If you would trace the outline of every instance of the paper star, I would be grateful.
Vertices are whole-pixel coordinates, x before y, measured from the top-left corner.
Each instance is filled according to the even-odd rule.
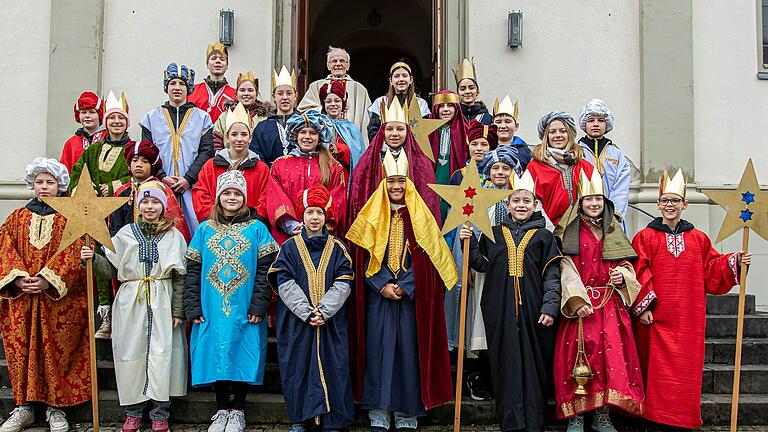
[[[109,215],[129,200],[129,197],[98,197],[93,187],[87,164],[83,169],[79,181],[80,187],[76,188],[72,197],[46,197],[42,200],[67,219],[59,250],[61,251],[85,235],[89,235],[97,242],[114,252],[114,248],[105,220]]]
[[[408,105],[408,116],[409,122],[413,135],[424,154],[434,163],[435,160],[429,139],[429,135],[447,122],[447,120],[435,119],[427,119],[423,118],[416,96],[414,95]]]
[[[494,240],[489,218],[485,210],[511,194],[511,190],[488,189],[482,188],[476,163],[473,158],[466,169],[464,177],[460,185],[443,185],[429,184],[428,186],[432,189],[445,201],[452,207],[444,223],[442,233],[446,234],[465,222],[471,222],[492,241]]]
[[[716,243],[720,242],[744,227],[748,227],[764,239],[768,240],[768,191],[760,189],[752,161],[750,158],[736,190],[708,189],[700,190],[726,211],[726,216],[717,236]],[[752,214],[741,213],[745,210]],[[745,202],[748,207],[745,209]]]

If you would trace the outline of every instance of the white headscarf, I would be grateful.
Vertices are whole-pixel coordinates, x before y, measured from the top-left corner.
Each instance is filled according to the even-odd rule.
[[[28,189],[33,190],[35,178],[41,173],[49,173],[57,179],[59,192],[66,192],[70,179],[67,168],[57,160],[52,158],[38,157],[25,167],[26,174],[25,179]]]
[[[599,99],[593,99],[584,106],[579,116],[580,128],[586,132],[586,123],[588,118],[592,116],[602,117],[605,118],[606,124],[606,133],[610,132],[613,128],[614,124],[614,116],[605,102]]]

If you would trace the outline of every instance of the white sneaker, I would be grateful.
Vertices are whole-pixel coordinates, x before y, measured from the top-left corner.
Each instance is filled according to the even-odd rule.
[[[101,305],[98,309],[98,313],[102,320],[101,324],[98,330],[95,332],[94,337],[97,339],[111,339],[111,307],[107,305]]]
[[[224,432],[244,432],[246,425],[244,416],[244,412],[239,410],[231,410],[229,413],[228,421]]]
[[[50,432],[65,432],[69,431],[69,425],[64,412],[58,408],[48,407],[46,411],[46,420],[49,424],[50,428]]]
[[[30,406],[17,406],[10,414],[8,419],[0,427],[0,432],[19,432],[30,426],[34,423],[34,409]]]
[[[229,415],[229,411],[225,410],[219,410],[211,418],[212,422],[208,429],[208,432],[224,432],[228,424]]]

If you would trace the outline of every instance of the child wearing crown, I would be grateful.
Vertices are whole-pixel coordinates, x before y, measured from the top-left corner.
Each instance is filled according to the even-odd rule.
[[[365,272],[357,277],[364,279],[365,287],[355,294],[363,298],[365,307],[357,311],[356,327],[366,336],[357,347],[358,380],[362,378],[361,392],[356,395],[363,409],[368,409],[372,431],[383,432],[390,428],[390,415],[393,411],[397,431],[409,431],[417,429],[419,416],[425,415],[427,410],[453,400],[453,395],[444,319],[443,288],[454,286],[458,278],[455,265],[435,219],[408,177],[407,159],[403,153],[396,161],[388,151],[384,158],[384,168],[386,175],[350,227],[347,238],[365,252]]]
[[[460,98],[460,103],[461,111],[467,123],[469,123],[474,120],[483,124],[488,125],[492,124],[493,118],[484,103],[478,99],[480,92],[476,76],[476,68],[471,60],[465,58],[459,66],[458,64],[454,72],[454,76],[456,83],[456,92]]]
[[[498,146],[509,146],[514,150],[516,159],[520,160],[521,169],[525,170],[532,157],[532,153],[526,142],[515,134],[519,127],[519,106],[516,100],[513,105],[510,97],[507,94],[500,103],[498,99],[495,100],[493,108],[493,124],[497,126],[498,142]]]
[[[547,399],[552,385],[551,374],[555,332],[554,322],[560,306],[560,272],[558,261],[560,257],[555,238],[545,227],[545,220],[540,211],[534,211],[536,203],[534,181],[527,171],[520,177],[513,173],[510,183],[514,191],[509,198],[506,213],[500,224],[493,226],[494,240],[483,236],[478,239],[471,228],[464,226],[460,232],[460,239],[470,239],[470,266],[478,272],[486,272],[480,300],[491,373],[494,378],[497,417],[502,430],[543,431]]]
[[[206,51],[206,65],[209,71],[209,75],[204,80],[204,82],[195,85],[193,91],[187,96],[187,101],[192,103],[202,110],[208,113],[211,119],[212,123],[216,123],[220,115],[226,110],[225,105],[227,102],[237,100],[236,90],[228,84],[225,74],[228,68],[228,51],[227,47],[218,42],[214,44],[209,44]]]
[[[595,171],[589,176],[581,171],[578,187],[578,199],[561,220],[557,231],[564,257],[560,263],[562,296],[560,309],[564,317],[558,328],[556,337],[554,375],[557,418],[569,418],[567,432],[582,432],[584,428],[584,412],[594,411],[591,428],[599,432],[616,432],[609,418],[609,406],[617,407],[632,415],[642,415],[645,396],[639,360],[632,331],[632,325],[626,305],[631,305],[637,297],[640,287],[630,261],[637,256],[614,214],[613,203],[606,197],[602,177]]]
[[[642,284],[642,288],[631,310],[640,319],[635,324],[635,333],[646,389],[646,407],[644,417],[654,422],[679,428],[694,429],[702,425],[700,406],[704,352],[707,294],[726,294],[739,280],[740,266],[752,264],[752,254],[744,252],[721,254],[714,249],[708,236],[681,217],[688,205],[685,178],[679,169],[672,179],[665,170],[660,180],[659,198],[656,205],[662,216],[655,219],[634,237],[633,246],[638,255],[636,265],[638,281]],[[679,316],[684,304],[685,317]]]

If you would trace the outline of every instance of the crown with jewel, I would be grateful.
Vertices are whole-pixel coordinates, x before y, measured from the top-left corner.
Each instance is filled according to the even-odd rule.
[[[225,56],[228,57],[228,48],[219,42],[216,42],[216,43],[208,45],[206,53],[206,59],[209,59],[212,54],[212,53],[216,51],[221,53]]]
[[[497,97],[494,102],[493,111],[493,116],[501,114],[505,114],[509,115],[513,117],[518,124],[519,122],[519,108],[518,101],[515,101],[513,105],[509,96],[510,95],[506,95],[500,103]]]
[[[252,121],[247,111],[242,103],[238,102],[234,109],[228,112],[226,116],[226,131],[229,132],[231,126],[237,123],[242,123],[246,125],[250,130],[252,127]]]
[[[475,66],[471,60],[464,58],[461,64],[457,65],[454,71],[454,75],[457,87],[462,79],[470,79],[476,83],[477,83],[476,72]]]
[[[399,122],[407,124],[409,123],[408,110],[408,103],[407,101],[400,105],[398,98],[393,98],[393,100],[387,108],[385,99],[381,101],[380,110],[382,124],[389,122]]]
[[[248,71],[244,73],[239,73],[237,79],[236,84],[236,88],[239,88],[240,84],[246,81],[250,81],[254,83],[254,85],[258,91],[258,80],[251,71]]]
[[[128,113],[129,109],[128,104],[124,92],[121,92],[121,96],[119,100],[111,90],[110,90],[106,99],[105,104],[105,111],[108,111],[116,109]]]
[[[289,72],[286,66],[282,66],[279,74],[273,70],[272,81],[272,86],[273,90],[279,86],[284,85],[290,86],[295,89],[297,88],[297,78],[295,70]]]
[[[408,176],[408,171],[409,167],[407,158],[404,152],[400,152],[399,156],[395,158],[390,150],[385,150],[385,155],[383,159],[383,166],[386,177],[399,176]]]
[[[678,169],[675,175],[670,179],[668,171],[664,170],[659,183],[659,196],[669,193],[677,195],[685,199],[686,195],[686,185],[685,178],[681,169]]]
[[[526,190],[530,192],[535,196],[535,182],[530,172],[526,170],[519,177],[514,171],[510,178],[512,189],[513,191],[522,190]]]
[[[606,196],[602,177],[599,172],[595,169],[592,173],[591,177],[587,176],[584,170],[581,171],[578,186],[578,197],[581,198],[588,196],[601,195]]]

